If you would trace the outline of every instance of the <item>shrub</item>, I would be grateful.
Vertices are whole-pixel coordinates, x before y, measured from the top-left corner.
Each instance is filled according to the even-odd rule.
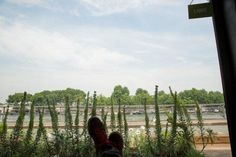
[[[74,156],[77,157],[95,157],[95,149],[92,141],[87,132],[87,125],[88,115],[95,116],[96,114],[96,92],[94,92],[93,99],[93,103],[91,113],[89,113],[89,91],[87,94],[84,112],[82,132],[80,135],[79,127],[80,121],[79,116],[80,104],[80,100],[77,101],[75,119],[72,116],[69,97],[65,97],[65,110],[64,114],[65,118],[65,129],[60,129],[59,127],[58,114],[56,110],[56,105],[54,99],[47,100],[47,103],[51,119],[52,129],[46,129],[43,122],[44,114],[44,109],[38,110],[39,116],[39,123],[35,134],[34,131],[34,100],[31,105],[30,114],[30,119],[27,130],[24,134],[23,129],[23,125],[25,113],[25,106],[26,94],[25,92],[20,105],[20,111],[14,128],[12,132],[8,131],[7,127],[8,107],[2,121],[0,124],[0,157],[11,156],[15,156],[20,157],[26,154],[30,157],[43,157],[47,156],[68,157]],[[111,102],[111,121],[110,125],[112,131],[114,131],[116,122],[118,130],[124,136],[124,157],[132,156],[132,153],[136,152],[136,156],[143,157],[163,157],[161,156],[170,157],[201,157],[205,156],[202,152],[208,143],[213,142],[214,135],[213,131],[204,127],[203,119],[199,105],[196,103],[197,112],[196,112],[198,123],[197,127],[199,128],[203,146],[201,151],[196,151],[194,143],[194,131],[191,120],[186,108],[178,97],[177,92],[173,92],[170,87],[170,91],[174,104],[172,113],[167,113],[167,121],[165,129],[161,127],[160,114],[158,102],[158,85],[155,89],[154,101],[155,105],[155,117],[156,119],[154,131],[152,132],[149,122],[149,118],[147,110],[147,99],[145,95],[141,96],[140,101],[144,108],[145,124],[145,130],[137,135],[133,135],[129,130],[126,114],[126,103],[121,109],[121,99],[118,98],[118,108],[117,121],[114,113],[113,102]],[[108,113],[102,107],[101,118],[105,128],[108,133],[107,119]]]

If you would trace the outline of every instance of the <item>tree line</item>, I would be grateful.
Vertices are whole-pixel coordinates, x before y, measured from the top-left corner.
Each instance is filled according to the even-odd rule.
[[[147,101],[147,105],[154,105],[154,93],[150,94],[147,90],[140,88],[136,89],[135,95],[130,95],[130,91],[126,86],[116,85],[113,90],[111,96],[105,96],[100,94],[96,95],[97,99],[96,104],[99,105],[106,105],[117,104],[119,100],[122,104],[131,105],[140,105],[141,100],[145,97]],[[45,105],[48,100],[53,100],[56,104],[60,104],[64,103],[65,97],[69,97],[72,102],[77,102],[79,98],[83,105],[85,102],[86,95],[89,95],[89,93],[85,93],[83,90],[77,89],[68,88],[64,90],[52,90],[54,91],[45,90],[38,93],[32,94],[27,94],[26,101],[30,102],[34,101],[35,105]],[[186,104],[193,104],[197,102],[201,104],[220,103],[224,103],[224,98],[222,93],[218,91],[207,91],[204,89],[200,89],[192,88],[192,89],[180,91],[178,94],[179,100],[180,98],[181,103]],[[161,105],[170,104],[174,103],[170,93],[166,92],[162,90],[158,92],[158,103]],[[16,94],[9,95],[6,101],[11,104],[16,105],[21,101],[24,93],[14,93]],[[93,97],[92,94],[88,97],[92,101]]]

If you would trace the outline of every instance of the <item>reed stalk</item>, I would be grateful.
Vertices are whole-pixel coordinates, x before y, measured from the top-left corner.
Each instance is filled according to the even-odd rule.
[[[43,121],[44,113],[44,109],[42,109],[42,112],[39,108],[38,110],[39,116],[39,122],[38,127],[35,138],[34,142],[35,150],[37,146],[40,141],[42,133],[44,128]]]
[[[105,114],[104,106],[101,111],[101,117],[105,131],[107,132],[105,133],[108,133],[107,122],[107,111]]]
[[[10,140],[11,145],[9,146],[13,149],[11,150],[17,150],[19,142],[20,142],[19,139],[21,135],[22,137],[23,129],[23,125],[25,114],[25,105],[27,93],[25,92],[24,91],[24,95],[21,102],[20,107],[19,115],[16,122],[15,126],[11,135]]]
[[[130,153],[129,140],[128,125],[127,119],[126,116],[126,107],[124,104],[123,109],[123,113],[124,127],[124,147],[125,145],[124,153],[124,157],[129,157],[132,155]]]
[[[121,100],[119,97],[118,102],[118,112],[117,116],[118,122],[118,132],[122,133],[122,127],[123,129],[122,124],[122,120],[121,107]]]
[[[156,84],[155,89],[154,99],[155,109],[155,120],[156,118],[155,125],[155,131],[157,139],[157,149],[160,154],[161,154],[162,150],[161,139],[162,141],[161,132],[162,130],[160,120],[160,114],[158,102],[158,87]]]
[[[111,98],[111,114],[110,121],[111,131],[115,131],[115,123],[116,125],[115,116],[114,109],[113,98]]]
[[[51,104],[48,98],[47,100],[47,103],[51,119],[52,129],[56,137],[59,133],[58,122],[58,115],[56,109],[54,100]],[[52,108],[51,106],[52,104]]]
[[[144,107],[145,121],[145,129],[148,143],[150,144],[150,132],[149,117],[147,111],[147,98],[144,98],[142,101],[142,103]]]
[[[87,128],[88,114],[89,99],[89,93],[88,91],[86,98],[86,102],[84,110],[83,125],[83,133],[82,133],[86,139],[87,137]]]
[[[0,141],[2,141],[3,145],[5,145],[7,136],[7,120],[9,112],[9,104],[6,109],[6,110],[3,120],[2,125],[3,123],[2,128],[2,129],[0,133]]]
[[[199,102],[195,102],[196,108],[196,112],[198,123],[198,125],[197,125],[200,131],[200,135],[202,143],[202,148],[200,152],[202,152],[205,148],[207,146],[207,142],[206,144],[204,137],[205,133],[204,123],[203,125],[203,120],[200,107],[198,103]]]
[[[67,133],[67,135],[71,134],[73,130],[72,131],[73,127],[72,117],[71,113],[70,108],[69,98],[67,95],[65,98],[65,130]]]
[[[74,121],[75,126],[75,130],[76,142],[78,146],[79,143],[79,135],[80,137],[79,132],[79,121],[80,107],[80,99],[78,99],[77,102],[76,106],[76,110],[75,123]]]
[[[34,109],[35,101],[33,101],[31,105],[30,112],[30,119],[27,131],[26,136],[24,140],[26,144],[27,145],[32,139],[33,130],[34,124]]]
[[[93,98],[93,103],[91,116],[96,116],[96,108],[97,104],[96,91],[94,91]]]
[[[175,146],[175,141],[177,130],[177,104],[178,106],[177,97],[177,92],[173,93],[172,89],[170,88],[172,87],[169,87],[172,98],[173,96],[174,101],[173,116],[172,122],[171,125],[171,136],[169,142],[170,150],[169,154],[170,152],[170,156],[175,155],[176,155]]]

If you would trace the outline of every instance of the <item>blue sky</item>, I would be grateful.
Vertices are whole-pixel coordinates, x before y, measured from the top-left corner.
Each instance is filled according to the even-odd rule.
[[[184,0],[74,0],[67,1],[63,0],[0,0],[0,71],[1,75],[0,84],[0,102],[3,102],[9,94],[26,91],[33,93],[48,89],[46,90],[64,89],[68,87],[81,89],[85,91],[92,91],[96,90],[99,94],[108,95],[112,92],[114,86],[118,84],[126,86],[130,89],[131,94],[134,94],[135,90],[140,87],[146,89],[153,94],[154,85],[158,84],[161,90],[167,91],[169,86],[178,91],[193,88],[204,88],[208,90],[222,90],[214,33],[211,18],[188,20],[187,5],[191,2]]]

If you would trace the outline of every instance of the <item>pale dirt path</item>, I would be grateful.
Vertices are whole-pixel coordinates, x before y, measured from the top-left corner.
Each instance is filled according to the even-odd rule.
[[[214,145],[209,145],[205,148],[204,152],[207,156],[208,157],[232,157],[230,144],[212,144]],[[197,149],[200,150],[201,150],[202,146],[201,148],[201,145],[197,145]]]

